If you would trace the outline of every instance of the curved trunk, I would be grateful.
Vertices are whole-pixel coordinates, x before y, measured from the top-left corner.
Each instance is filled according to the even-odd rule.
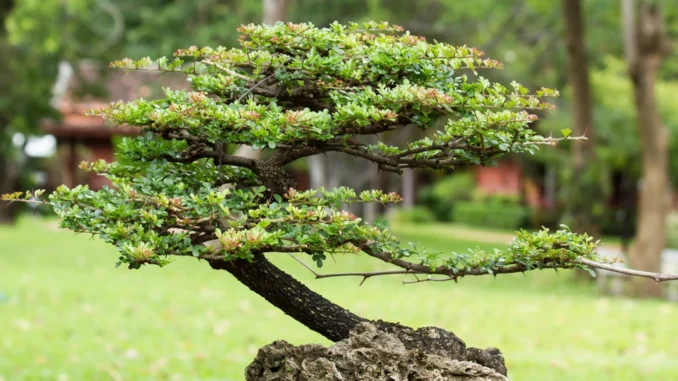
[[[252,262],[245,260],[210,260],[209,264],[214,269],[227,271],[251,290],[259,295],[291,317],[312,330],[335,342],[348,339],[351,331],[360,323],[369,321],[326,299],[274,265],[262,254],[256,254]],[[464,342],[451,332],[436,327],[424,327],[416,330],[396,323],[378,321],[374,322],[379,329],[398,336],[408,349],[417,349],[424,353],[434,353],[449,358],[474,362],[496,370],[506,376],[507,371],[500,351],[495,348],[490,348],[483,350],[475,348],[467,348]]]
[[[348,338],[350,330],[359,323],[368,320],[354,314],[322,297],[285,272],[279,269],[267,260],[263,254],[257,254],[253,262],[249,262],[245,260],[225,261],[209,261],[211,268],[227,271],[251,290],[259,295],[291,317],[314,331],[333,341],[338,341]]]

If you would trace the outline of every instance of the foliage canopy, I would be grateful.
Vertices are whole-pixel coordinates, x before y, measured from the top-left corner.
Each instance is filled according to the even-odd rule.
[[[124,69],[185,72],[192,91],[166,89],[164,99],[113,103],[105,109],[91,111],[113,123],[141,127],[142,136],[124,139],[119,151],[124,163],[83,162],[81,168],[108,177],[115,186],[93,191],[84,186],[58,188],[48,200],[62,219],[62,226],[77,232],[93,233],[118,247],[121,262],[135,269],[144,264],[166,265],[171,256],[192,256],[204,259],[253,259],[256,254],[269,252],[308,253],[320,267],[328,254],[362,252],[413,273],[441,274],[453,279],[467,275],[497,274],[543,268],[583,267],[579,258],[597,260],[593,238],[564,229],[551,234],[546,230],[535,233],[520,232],[514,242],[505,250],[445,254],[403,247],[384,225],[370,225],[340,208],[350,202],[399,202],[399,195],[375,190],[358,193],[346,187],[300,191],[285,166],[301,158],[333,151],[364,158],[385,171],[399,173],[404,169],[446,169],[469,165],[490,165],[496,157],[508,153],[534,153],[540,145],[552,145],[563,139],[573,139],[565,129],[563,138],[544,137],[529,128],[536,111],[554,108],[545,98],[559,93],[545,87],[533,93],[515,81],[507,87],[478,76],[478,71],[503,67],[474,48],[427,41],[386,23],[372,22],[316,28],[311,24],[244,25],[240,29],[239,48],[191,48],[179,50],[170,58],[113,61],[112,67]],[[400,146],[364,143],[360,138],[406,128],[430,129],[442,118],[444,126],[429,137]],[[245,144],[265,151],[261,160],[229,155],[229,146]],[[3,196],[8,200],[27,199],[41,194],[28,192]]]

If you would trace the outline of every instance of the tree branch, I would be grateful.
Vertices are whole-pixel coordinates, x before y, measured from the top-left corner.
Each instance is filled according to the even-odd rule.
[[[211,158],[216,161],[218,160],[221,165],[230,165],[248,168],[253,168],[255,164],[256,160],[250,159],[244,157],[231,155],[222,155],[219,161],[220,156],[216,151],[208,151],[183,157],[176,157],[166,154],[165,154],[160,157],[170,162],[187,163],[191,163],[202,158]]]
[[[202,63],[206,65],[212,66],[232,76],[240,79],[246,81],[246,83],[254,83],[253,79],[227,68],[215,62],[214,62],[207,60],[203,60]]]
[[[657,283],[668,281],[678,280],[678,275],[661,273],[657,273],[637,270],[618,267],[608,264],[601,263],[595,262],[581,257],[577,259],[577,261],[589,267],[608,271],[631,276],[642,277],[653,279]]]
[[[506,274],[524,272],[531,269],[521,264],[516,264],[494,268],[492,272],[482,269],[459,270],[455,274],[451,268],[441,266],[432,269],[427,266],[393,258],[387,253],[375,253],[362,249],[369,255],[404,269],[398,270],[367,272],[353,272],[320,274],[304,262],[292,254],[289,255],[302,265],[314,275],[315,279],[320,279],[336,277],[362,277],[361,285],[369,278],[377,276],[394,275],[414,275],[416,279],[415,281],[403,281],[404,284],[418,283],[428,281],[446,281],[455,280],[467,276]],[[591,268],[609,271],[626,275],[653,279],[658,283],[668,281],[678,280],[678,275],[648,272],[618,267],[608,264],[592,261],[579,256],[575,261]],[[577,267],[574,263],[570,265],[559,263],[545,263],[533,269],[547,269],[570,268]],[[428,278],[420,279],[415,275],[443,275],[445,278]]]
[[[314,275],[315,279],[319,279],[335,277],[360,276],[364,278],[360,283],[361,286],[368,278],[375,276],[390,275],[400,275],[417,274],[417,272],[406,270],[379,271],[375,272],[353,272],[341,273],[321,274],[312,269],[310,266],[303,261],[292,254],[289,254],[293,259],[299,263],[308,270]]]
[[[215,164],[222,165],[229,165],[253,169],[257,165],[257,160],[235,155],[224,155],[219,152],[214,150],[206,151],[200,147],[192,149],[190,148],[183,152],[180,157],[173,156],[169,154],[164,154],[159,157],[168,161],[187,164],[203,158],[210,158],[214,160]]]

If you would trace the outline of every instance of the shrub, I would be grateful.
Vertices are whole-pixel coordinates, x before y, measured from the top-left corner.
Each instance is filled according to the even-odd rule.
[[[493,196],[480,199],[477,198],[473,201],[468,201],[458,202],[455,206],[451,217],[452,221],[469,225],[502,229],[515,229],[524,225],[529,215],[529,208],[512,201],[510,197]]]
[[[443,178],[432,185],[423,189],[420,197],[420,201],[433,212],[436,219],[440,221],[449,221],[452,215],[454,206],[457,202],[471,199],[473,195],[475,187],[475,181],[471,172],[465,172],[448,176]]]
[[[409,208],[403,208],[395,211],[393,215],[392,220],[397,223],[430,223],[435,221],[436,217],[431,210],[425,207],[421,206],[417,206]]]

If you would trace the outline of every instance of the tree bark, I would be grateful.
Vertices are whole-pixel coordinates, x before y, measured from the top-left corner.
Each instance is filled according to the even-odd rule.
[[[572,107],[574,116],[573,135],[580,136],[587,134],[586,144],[573,144],[571,153],[572,177],[571,189],[576,189],[580,197],[569,197],[568,202],[572,218],[572,227],[575,231],[595,236],[599,236],[599,227],[592,212],[593,208],[592,202],[600,202],[601,196],[598,191],[599,187],[594,183],[590,176],[583,176],[582,173],[586,172],[594,162],[595,152],[595,143],[592,131],[592,100],[585,40],[585,30],[581,4],[581,0],[563,0],[562,3],[566,27],[566,41],[568,57],[567,73],[569,82],[572,88]]]
[[[246,286],[291,317],[314,331],[333,341],[337,341],[348,338],[350,330],[358,323],[368,321],[331,302],[319,295],[288,274],[279,269],[267,260],[263,254],[258,254],[251,263],[245,260],[225,261],[221,260],[209,262],[212,268],[227,271]]]
[[[638,215],[638,222],[634,242],[631,247],[629,261],[631,267],[641,270],[659,272],[661,268],[661,254],[665,245],[665,236],[666,214],[670,206],[670,186],[668,176],[668,152],[669,132],[661,122],[655,98],[655,77],[663,58],[669,53],[669,43],[664,31],[662,15],[658,8],[652,7],[642,0],[638,17],[636,17],[636,3],[632,0],[623,0],[622,7],[624,12],[625,40],[630,75],[633,85],[634,101],[641,142],[642,170]],[[632,279],[630,291],[631,296],[644,297],[661,297],[661,287],[658,283],[642,279]]]

